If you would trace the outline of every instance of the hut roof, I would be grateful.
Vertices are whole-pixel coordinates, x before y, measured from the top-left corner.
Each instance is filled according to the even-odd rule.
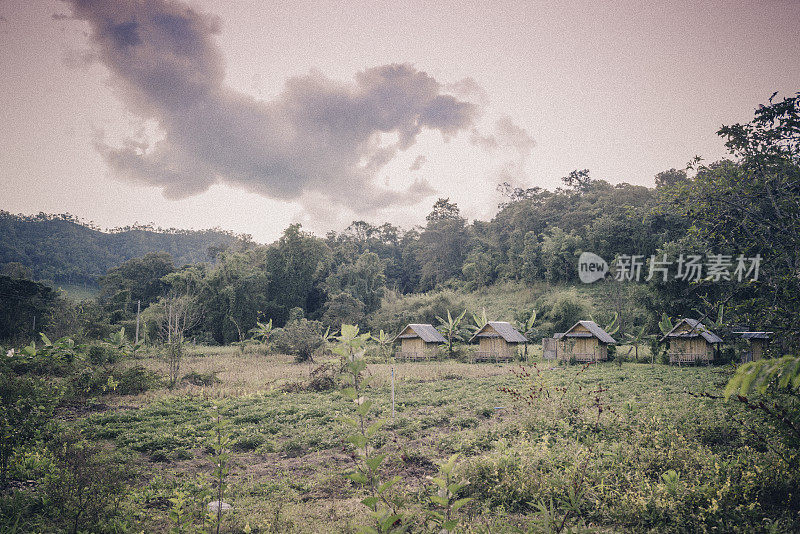
[[[769,339],[772,332],[763,331],[757,332],[752,332],[749,331],[745,332],[733,332],[734,334],[738,334],[744,339]]]
[[[595,337],[603,343],[611,344],[615,344],[616,340],[602,328],[593,321],[589,320],[582,320],[584,321],[579,321],[559,337]],[[572,332],[579,324],[588,330],[588,332]]]
[[[665,335],[660,339],[663,341],[668,338],[691,338],[701,336],[709,343],[720,343],[724,342],[721,338],[712,332],[699,321],[694,319],[683,318]],[[674,332],[684,323],[688,324],[691,328],[691,330],[687,332]]]
[[[474,334],[470,340],[470,342],[479,337],[501,337],[507,342],[512,343],[527,343],[528,340],[509,323],[508,322],[494,321],[490,321]],[[493,328],[498,334],[488,333],[484,333],[488,326],[489,327]]]
[[[420,337],[425,343],[446,343],[446,339],[430,324],[408,324],[396,337],[393,341],[397,341],[399,339],[406,339]],[[408,330],[412,330],[412,333],[404,333]]]

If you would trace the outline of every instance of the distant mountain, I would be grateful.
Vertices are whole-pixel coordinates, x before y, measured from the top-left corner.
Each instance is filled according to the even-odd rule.
[[[68,214],[54,215],[40,213],[34,216],[17,215],[0,210],[0,267],[11,262],[17,262],[31,269],[36,280],[50,280],[58,284],[94,283],[110,269],[132,258],[139,257],[151,252],[167,252],[172,255],[176,266],[211,260],[208,250],[221,249],[239,240],[249,238],[218,229],[200,230],[155,229],[150,226],[136,226],[103,231],[83,222]]]

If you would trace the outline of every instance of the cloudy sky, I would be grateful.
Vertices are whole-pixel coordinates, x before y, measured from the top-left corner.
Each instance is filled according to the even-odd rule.
[[[594,178],[652,186],[655,173],[684,165],[696,154],[713,161],[726,153],[715,132],[721,125],[750,120],[754,108],[776,91],[788,95],[800,90],[800,1],[655,1],[371,2],[195,0],[70,1],[0,0],[0,114],[0,208],[14,213],[67,212],[105,227],[151,222],[162,227],[196,228],[219,227],[271,242],[293,221],[320,235],[359,219],[410,226],[421,223],[438,196],[454,199],[469,218],[489,219],[497,209],[497,183],[554,188],[570,170],[588,168]]]

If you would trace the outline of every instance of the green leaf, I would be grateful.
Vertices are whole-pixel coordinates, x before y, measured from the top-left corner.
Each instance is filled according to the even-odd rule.
[[[441,523],[442,522],[444,521],[444,515],[440,512],[433,510],[429,510],[427,513],[429,516]]]
[[[381,464],[385,458],[385,455],[376,455],[366,459],[365,460],[366,465],[373,471],[377,471]]]
[[[355,419],[350,417],[344,416],[339,416],[338,419],[342,422],[351,426],[355,428],[358,428],[359,424]]]
[[[366,416],[369,411],[373,405],[373,401],[366,400],[356,407],[357,413],[362,416]]]
[[[354,434],[347,437],[347,441],[354,445],[357,448],[362,448],[366,445],[368,441],[366,437],[360,434]]]
[[[438,477],[432,477],[431,480],[438,486],[443,489],[446,489],[447,484],[444,480]]]
[[[464,484],[455,483],[451,483],[447,488],[450,493],[454,495],[460,490],[464,487]]]
[[[381,525],[383,532],[403,532],[408,528],[403,526],[397,528],[393,528],[395,524],[402,519],[402,516],[398,514],[389,514],[381,521]]]
[[[386,482],[380,485],[377,490],[379,494],[382,494],[402,479],[400,476],[396,475]]]
[[[459,499],[455,501],[454,501],[452,505],[451,504],[451,509],[454,513],[458,510],[473,499],[474,498],[468,497],[466,498]]]
[[[366,432],[365,432],[368,437],[372,437],[384,424],[385,420],[381,419],[376,421],[367,428]]]
[[[432,502],[446,508],[449,503],[449,499],[436,495],[432,495],[429,497],[431,501]]]
[[[362,473],[358,472],[349,473],[344,475],[347,478],[357,483],[363,485],[367,485],[368,481],[367,477]]]
[[[372,510],[375,511],[377,507],[377,505],[380,501],[381,500],[377,497],[370,496],[363,499],[362,499],[361,503]]]
[[[456,453],[449,458],[447,462],[440,467],[441,471],[446,474],[450,474],[452,471],[459,456],[459,453]]]
[[[735,393],[746,397],[753,391],[762,394],[766,393],[772,384],[779,389],[785,389],[796,390],[800,389],[800,356],[786,356],[782,358],[771,360],[760,360],[748,363],[738,367],[734,375],[729,381],[723,394],[728,398]]]

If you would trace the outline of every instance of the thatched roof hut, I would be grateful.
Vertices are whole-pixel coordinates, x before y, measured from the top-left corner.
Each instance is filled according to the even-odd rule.
[[[430,324],[409,324],[394,338],[393,342],[400,341],[401,347],[395,356],[399,359],[430,359],[435,353],[438,345],[446,343],[446,339]]]
[[[477,340],[479,344],[473,356],[474,361],[507,361],[513,359],[517,353],[517,346],[520,344],[525,344],[528,340],[509,323],[500,321],[490,321],[476,332],[469,340],[471,344]]]
[[[616,340],[601,327],[591,320],[583,320],[578,322],[565,332],[557,334],[553,337],[558,340],[557,355],[559,359],[569,360],[573,359],[580,362],[592,362],[608,360],[608,344],[615,344]]]
[[[666,334],[659,341],[669,343],[668,355],[669,353],[670,363],[706,363],[714,360],[715,346],[724,341],[698,320],[687,318],[683,318]]]

